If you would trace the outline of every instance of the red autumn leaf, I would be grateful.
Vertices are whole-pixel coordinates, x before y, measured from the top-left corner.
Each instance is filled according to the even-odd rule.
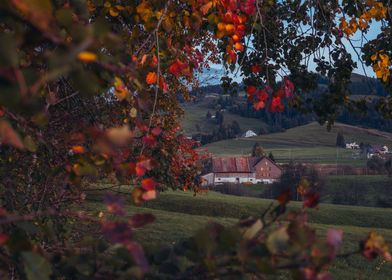
[[[180,75],[181,71],[180,66],[176,63],[172,64],[169,68],[169,72],[173,75],[177,77]]]
[[[265,104],[266,105],[264,101],[258,101],[253,104],[253,108],[256,110],[259,110],[265,108]]]
[[[277,96],[273,97],[273,98],[269,108],[269,111],[274,113],[278,112],[282,112],[284,111],[284,107],[282,103],[281,102],[281,98],[278,96]]]
[[[137,176],[140,176],[138,177],[144,176],[144,175],[146,172],[147,171],[144,167],[137,164],[135,170]]]
[[[294,90],[294,84],[286,77],[288,76],[284,77],[284,92],[286,97],[288,98],[293,96]]]
[[[265,90],[261,89],[263,90],[258,90],[255,95],[256,99],[256,100],[253,106],[255,110],[263,109],[264,108],[269,97],[268,93]]]
[[[134,228],[138,228],[155,221],[155,216],[151,215],[153,214],[145,213],[147,214],[136,214],[132,216],[129,220],[129,224]]]
[[[255,73],[259,73],[261,70],[261,66],[258,64],[254,64],[256,65],[252,65],[251,68],[251,72],[257,74]]]
[[[154,67],[158,65],[158,60],[156,55],[154,55],[152,61],[152,66]]]
[[[154,136],[158,136],[162,133],[162,129],[160,127],[156,127],[152,129],[151,132]]]
[[[286,190],[288,191],[281,192],[278,196],[277,199],[280,205],[286,205],[290,200],[291,195],[290,190]]]
[[[142,140],[145,144],[149,146],[153,146],[157,142],[155,137],[151,134],[147,134],[149,135],[145,135],[142,139]]]
[[[152,167],[151,160],[142,157],[137,163],[135,169],[136,175],[140,177],[145,175],[146,172],[152,169]]]
[[[250,86],[247,86],[246,91],[248,94],[249,95],[253,95],[257,90],[258,89],[254,86],[252,85],[248,85]]]
[[[3,144],[7,144],[19,149],[22,150],[24,149],[24,145],[22,141],[19,136],[8,122],[4,121],[0,121],[0,145]]]
[[[0,246],[2,246],[9,240],[9,236],[7,234],[1,233],[0,234]]]
[[[136,163],[132,162],[131,161],[128,165],[128,174],[131,175],[135,175],[136,173]]]
[[[149,191],[155,190],[155,188],[157,184],[153,178],[146,178],[141,181],[141,186],[144,190]]]
[[[177,59],[169,68],[169,72],[173,75],[177,77],[180,75],[185,73],[186,71],[187,73],[187,68],[188,68],[187,64],[184,63]]]
[[[237,56],[235,52],[232,50],[228,51],[227,63],[228,62],[230,64],[235,64],[237,60]]]
[[[256,10],[256,5],[255,0],[244,0],[246,1],[242,1],[241,6],[241,11],[248,15],[252,15],[255,14]]]
[[[256,92],[256,96],[258,100],[263,101],[267,101],[269,97],[268,93],[265,90],[261,89],[262,90],[259,90]]]
[[[161,76],[160,79],[159,83],[159,87],[165,94],[167,91],[167,84],[165,79],[163,79],[165,78]]]
[[[320,194],[316,192],[311,192],[313,191],[306,193],[304,196],[304,207],[310,208],[314,208],[318,207],[319,202],[320,198]]]

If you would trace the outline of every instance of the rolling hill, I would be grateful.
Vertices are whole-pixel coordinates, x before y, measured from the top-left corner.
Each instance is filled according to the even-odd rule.
[[[199,125],[201,133],[212,133],[213,129],[217,128],[216,120],[212,119],[208,120],[206,117],[208,110],[213,116],[216,110],[210,105],[212,100],[208,98],[204,100],[196,103],[185,104],[183,107],[185,112],[184,117],[182,122],[182,126],[188,136],[198,132],[195,125]],[[228,124],[235,120],[239,123],[242,133],[250,129],[257,133],[261,128],[267,129],[267,125],[259,119],[242,117],[238,115],[225,111],[224,114],[224,124]]]
[[[335,144],[338,131],[343,133],[346,142],[356,141],[358,143],[362,142],[372,144],[392,146],[392,133],[383,132],[373,129],[369,129],[338,123],[335,124],[329,132],[325,126],[320,126],[318,123],[314,122],[309,124],[289,129],[284,132],[274,133],[248,138],[241,138],[219,141],[203,146],[205,148],[214,155],[241,155],[250,153],[253,145],[257,142],[268,152],[272,152],[275,158],[279,161],[286,161],[290,159],[305,160],[323,163],[334,163],[338,161],[342,164],[363,165],[365,160],[364,156],[357,158],[358,156],[351,150],[336,148]]]

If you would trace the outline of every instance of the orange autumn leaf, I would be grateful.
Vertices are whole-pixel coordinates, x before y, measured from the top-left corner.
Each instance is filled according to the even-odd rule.
[[[72,152],[75,154],[82,154],[86,152],[85,148],[83,146],[77,145],[72,147]]]
[[[146,77],[146,83],[150,85],[153,84],[155,84],[157,81],[157,74],[154,72],[149,72]]]
[[[98,57],[97,56],[95,53],[87,51],[83,51],[78,54],[78,59],[84,62],[92,62],[96,61]]]
[[[212,7],[213,6],[213,2],[211,1],[209,2],[208,2],[201,7],[200,9],[204,16],[205,15],[206,15]]]

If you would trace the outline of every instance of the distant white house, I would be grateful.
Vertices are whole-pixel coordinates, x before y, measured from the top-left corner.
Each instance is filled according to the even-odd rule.
[[[387,146],[386,145],[382,146],[377,145],[373,145],[368,149],[367,158],[373,158],[374,156],[383,157],[381,156],[389,153],[389,150]]]
[[[257,136],[257,135],[254,131],[250,130],[246,131],[242,136],[242,137],[247,138]]]
[[[358,149],[361,147],[355,142],[351,142],[353,143],[346,143],[346,149]]]

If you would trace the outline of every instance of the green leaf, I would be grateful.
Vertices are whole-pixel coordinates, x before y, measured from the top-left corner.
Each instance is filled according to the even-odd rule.
[[[60,25],[67,27],[68,27],[72,25],[72,12],[68,9],[59,9],[61,10],[56,11],[55,16]]]
[[[26,275],[28,280],[49,280],[50,278],[51,271],[51,267],[47,260],[40,255],[36,253],[30,252],[24,252],[23,251],[22,256],[24,263],[24,267]]]
[[[34,153],[35,152],[37,151],[37,145],[34,140],[30,135],[27,135],[24,140],[24,144],[27,150]]]
[[[17,53],[15,50],[17,49],[17,45],[12,34],[0,34],[0,65],[2,65],[2,67],[11,67],[16,66],[18,62],[18,58]]]

